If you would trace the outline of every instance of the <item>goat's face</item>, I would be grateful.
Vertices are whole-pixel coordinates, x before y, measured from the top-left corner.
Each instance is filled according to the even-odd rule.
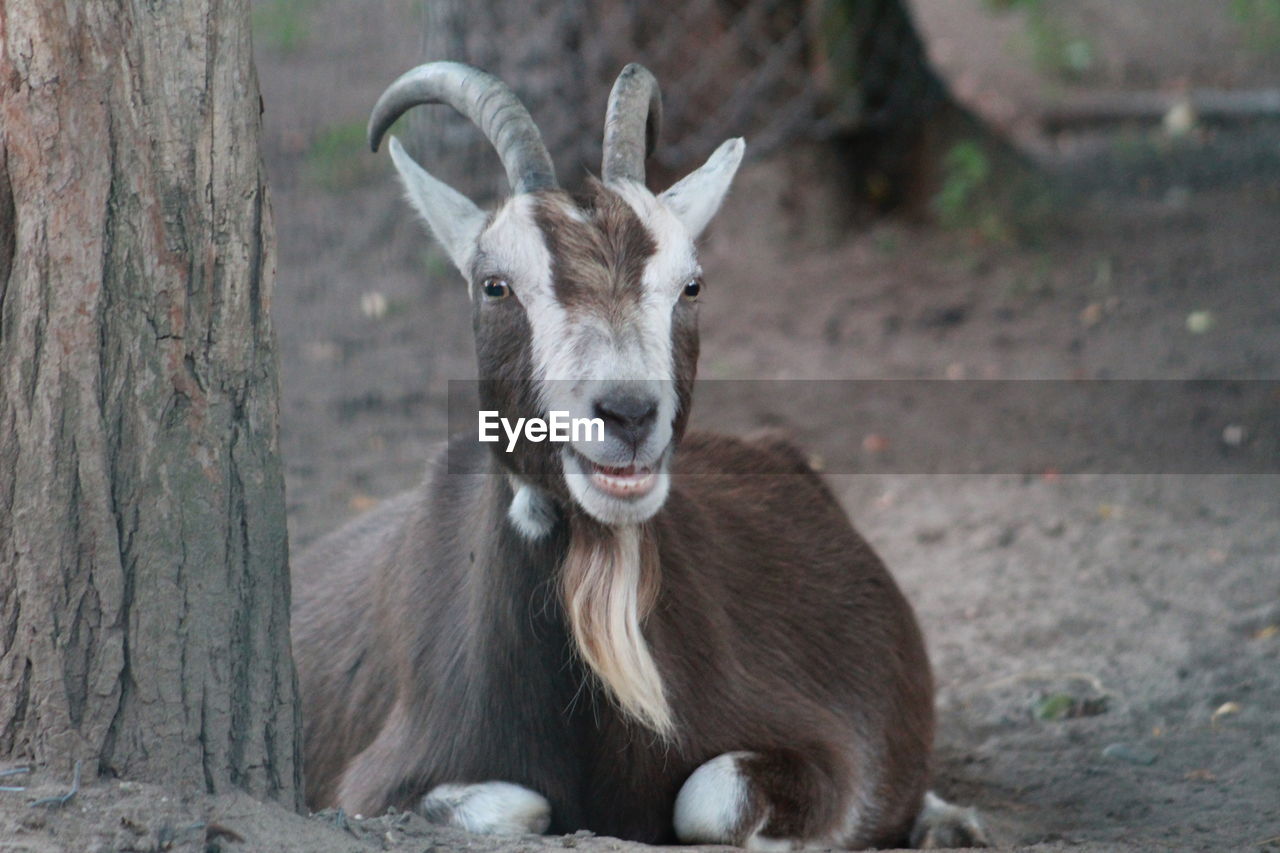
[[[561,192],[518,195],[500,209],[477,239],[469,275],[480,375],[485,383],[493,408],[520,416],[543,416],[552,411],[566,412],[569,418],[597,418],[604,423],[603,439],[551,444],[521,443],[518,453],[498,455],[519,474],[545,483],[550,472],[553,491],[563,491],[591,515],[607,523],[632,523],[650,518],[666,501],[670,456],[687,420],[698,349],[697,300],[702,284],[692,236],[669,206],[637,184],[593,185],[588,196],[577,202]]]
[[[490,216],[423,170],[393,138],[390,150],[410,200],[466,279],[472,306],[483,406],[514,423],[517,418],[548,418],[551,412],[565,412],[568,419],[598,419],[604,423],[604,437],[556,443],[521,441],[508,454],[505,441],[493,445],[500,461],[518,478],[574,503],[605,524],[633,524],[647,520],[662,507],[668,493],[670,459],[687,421],[698,350],[697,300],[702,284],[694,243],[723,200],[745,150],[741,139],[728,140],[700,168],[660,195],[653,195],[638,179],[608,173],[578,200],[551,186],[514,194]]]

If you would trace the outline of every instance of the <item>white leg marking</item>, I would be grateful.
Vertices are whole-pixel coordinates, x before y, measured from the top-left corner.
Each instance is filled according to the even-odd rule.
[[[738,759],[751,756],[749,752],[734,752],[723,754],[703,764],[692,773],[679,792],[674,809],[674,826],[678,839],[683,843],[718,844],[735,844],[743,829],[744,811],[748,804],[748,783],[737,766]],[[758,827],[749,828],[753,836]]]
[[[755,853],[787,853],[805,848],[803,842],[797,840],[768,838],[756,832],[747,838],[743,844],[744,848]]]
[[[500,835],[545,833],[550,824],[550,805],[544,797],[526,788],[507,782],[493,781],[476,784],[444,784],[433,788],[420,802],[419,811],[433,823],[456,827],[473,833]]]
[[[760,850],[764,853],[796,849],[795,840],[765,838],[759,833],[768,818],[767,814],[755,818],[753,827],[744,825],[749,816],[745,813],[749,803],[748,781],[737,765],[740,759],[751,757],[751,752],[727,752],[702,765],[689,776],[676,798],[675,835],[683,844],[740,844],[748,850]]]
[[[971,807],[962,807],[951,804],[930,791],[925,794],[923,806],[913,826],[910,841],[912,847],[930,849],[960,847],[991,847],[991,840],[976,810]]]

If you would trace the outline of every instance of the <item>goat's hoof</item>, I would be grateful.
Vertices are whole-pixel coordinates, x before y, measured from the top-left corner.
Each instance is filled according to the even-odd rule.
[[[992,846],[991,839],[976,810],[972,807],[962,807],[949,803],[930,791],[925,794],[924,804],[914,824],[910,838],[911,846],[918,849],[963,848],[984,848]]]
[[[550,825],[551,808],[549,802],[540,794],[512,783],[494,781],[474,784],[446,784],[435,787],[420,801],[418,810],[428,821],[440,825],[449,826],[480,834],[504,835],[545,833]]]

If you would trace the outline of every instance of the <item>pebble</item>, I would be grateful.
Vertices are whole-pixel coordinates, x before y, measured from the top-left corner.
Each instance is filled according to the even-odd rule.
[[[1222,443],[1230,448],[1239,447],[1244,444],[1247,437],[1247,432],[1244,427],[1238,424],[1231,424],[1224,428],[1222,434]]]
[[[360,309],[365,316],[374,319],[383,319],[388,313],[389,305],[385,295],[377,291],[367,291],[360,297]]]
[[[1189,313],[1186,319],[1186,326],[1189,332],[1196,334],[1204,334],[1211,330],[1215,322],[1214,316],[1212,312],[1205,310],[1200,310]]]
[[[1107,745],[1102,751],[1102,755],[1105,757],[1145,766],[1153,764],[1157,758],[1156,752],[1139,745],[1118,742]]]
[[[1182,137],[1190,133],[1198,124],[1199,118],[1195,107],[1189,99],[1184,96],[1170,108],[1163,118],[1162,124],[1166,133],[1172,137]]]
[[[1213,713],[1211,717],[1211,725],[1216,726],[1223,717],[1239,714],[1242,709],[1241,705],[1233,701],[1228,701],[1217,708]]]

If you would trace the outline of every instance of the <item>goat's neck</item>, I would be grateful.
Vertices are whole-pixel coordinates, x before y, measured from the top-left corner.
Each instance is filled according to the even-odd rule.
[[[474,604],[488,611],[488,619],[520,618],[521,609],[557,618],[579,660],[586,664],[625,714],[660,734],[671,735],[674,725],[663,682],[642,628],[659,595],[660,571],[654,525],[612,526],[598,522],[573,505],[565,506],[540,489],[509,474],[504,478],[492,478],[486,492],[490,507],[484,515],[502,527],[489,577],[481,581],[484,590]],[[477,619],[487,618],[485,613],[475,613]]]

